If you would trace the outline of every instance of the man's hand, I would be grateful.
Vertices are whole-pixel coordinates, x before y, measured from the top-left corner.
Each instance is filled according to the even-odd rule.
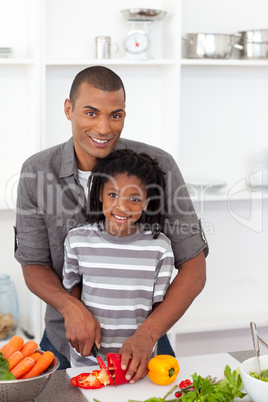
[[[76,349],[77,352],[81,354],[81,356],[88,356],[92,354],[91,351],[94,341],[99,350],[101,337],[100,326],[98,322],[95,318],[78,299],[77,301],[73,300],[75,301],[64,315],[64,319],[66,331],[66,338],[70,343],[72,347]]]
[[[143,378],[147,375],[148,369],[148,363],[150,359],[152,354],[153,348],[155,344],[153,340],[150,335],[138,329],[135,334],[126,340],[123,344],[119,352],[122,356],[121,366],[123,370],[126,368],[131,358],[131,361],[126,374],[126,378],[131,384]]]
[[[99,346],[101,337],[100,334],[100,327],[98,322],[86,308],[80,300],[70,294],[64,289],[60,280],[50,266],[32,265],[25,265],[27,266],[22,266],[24,278],[29,289],[37,296],[57,310],[64,317],[67,338],[73,347],[83,356],[87,356],[91,354],[91,349],[95,341],[98,348]]]

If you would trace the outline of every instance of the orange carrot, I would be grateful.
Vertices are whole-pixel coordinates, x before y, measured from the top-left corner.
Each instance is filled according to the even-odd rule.
[[[23,375],[22,379],[31,378],[39,375],[45,371],[50,365],[52,362],[54,358],[54,354],[50,351],[46,351],[38,360],[35,364],[31,369],[32,370],[28,371],[25,375]]]
[[[12,337],[7,344],[2,347],[0,351],[2,352],[4,358],[8,359],[14,352],[19,351],[22,347],[24,343],[24,340],[20,337],[16,335]]]
[[[24,357],[28,357],[36,351],[38,347],[37,343],[33,340],[32,339],[28,341],[27,341],[20,350]]]
[[[35,364],[35,360],[29,357],[26,357],[13,368],[10,372],[10,373],[14,375],[16,379],[18,379],[25,375]]]
[[[41,353],[37,352],[34,353],[29,356],[29,357],[33,358],[35,362],[42,356]]]
[[[9,371],[13,369],[21,360],[23,360],[24,357],[22,353],[20,352],[22,351],[17,351],[15,352],[7,359],[9,364]]]

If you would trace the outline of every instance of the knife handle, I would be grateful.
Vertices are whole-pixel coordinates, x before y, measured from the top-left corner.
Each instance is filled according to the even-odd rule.
[[[98,353],[98,349],[95,343],[94,343],[91,350],[92,355],[96,358]]]

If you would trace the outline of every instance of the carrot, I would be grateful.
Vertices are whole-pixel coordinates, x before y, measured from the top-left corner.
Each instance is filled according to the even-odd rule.
[[[54,354],[50,351],[46,351],[38,360],[35,364],[31,369],[32,370],[28,371],[25,375],[23,375],[22,379],[31,378],[39,375],[45,371],[50,365],[52,362],[54,358]]]
[[[14,352],[19,351],[22,347],[24,343],[24,340],[20,337],[16,335],[12,337],[7,344],[2,347],[0,351],[2,352],[4,358],[8,359]]]
[[[24,357],[22,353],[20,352],[22,351],[17,351],[15,352],[7,359],[9,364],[9,371],[13,369],[13,367],[14,367],[22,360],[23,360]]]
[[[41,353],[37,352],[34,353],[29,356],[29,357],[33,358],[35,362],[42,356]]]
[[[14,375],[16,379],[18,379],[25,375],[35,364],[35,360],[29,357],[26,357],[15,366],[10,372],[10,373]]]
[[[38,347],[37,343],[33,340],[32,339],[28,341],[27,341],[20,350],[24,357],[28,357],[36,351]]]

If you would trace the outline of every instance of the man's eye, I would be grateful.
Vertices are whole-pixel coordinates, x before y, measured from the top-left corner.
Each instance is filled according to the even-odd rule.
[[[86,115],[93,117],[97,114],[96,113],[92,111],[89,111],[85,113],[88,114]]]
[[[119,114],[114,114],[110,116],[112,117],[110,118],[115,119],[119,119],[123,117]]]

